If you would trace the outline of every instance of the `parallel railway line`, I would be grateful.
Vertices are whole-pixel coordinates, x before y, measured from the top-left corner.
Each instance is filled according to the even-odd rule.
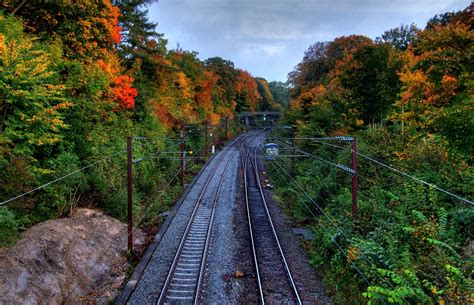
[[[178,303],[191,303],[198,304],[199,298],[199,293],[203,277],[205,263],[209,246],[214,216],[224,178],[232,157],[231,153],[227,153],[221,157],[208,177],[200,193],[175,255],[159,297],[157,304]],[[220,175],[217,187],[214,191],[209,189],[211,182],[219,170],[227,155],[230,155],[227,159]],[[213,192],[212,200],[204,200],[204,195],[210,192]]]
[[[282,248],[270,214],[260,180],[257,158],[257,147],[249,146],[251,147],[244,147],[244,151],[241,150],[241,160],[244,179],[245,198],[247,209],[247,214],[255,269],[259,294],[259,299],[262,304],[269,303],[302,304],[300,295],[293,279],[293,276]]]
[[[260,136],[259,133],[251,133],[243,136],[230,145],[222,155],[218,156],[204,181],[200,190],[196,195],[195,202],[177,247],[172,256],[170,267],[166,269],[166,277],[158,292],[157,304],[198,304],[202,301],[201,296],[202,285],[204,278],[204,271],[210,245],[211,234],[213,229],[214,218],[226,175],[235,155],[231,153],[232,148],[239,147],[244,183],[246,212],[256,277],[259,303],[263,304],[267,303],[302,304],[300,294],[294,280],[271,217],[260,179],[259,167],[257,155],[258,145],[251,142]]]

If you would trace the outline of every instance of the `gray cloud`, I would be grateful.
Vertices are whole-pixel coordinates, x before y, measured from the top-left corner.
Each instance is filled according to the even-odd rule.
[[[244,68],[256,76],[285,81],[287,73],[299,62],[308,46],[317,41],[326,41],[342,35],[361,34],[374,38],[390,28],[414,22],[423,28],[429,17],[443,12],[462,9],[468,6],[469,2],[457,0],[447,1],[431,0],[307,0],[161,0],[150,8],[150,18],[159,23],[158,31],[165,33],[165,37],[170,40],[170,47],[174,47],[178,42],[185,49],[198,51],[203,59],[213,56],[220,56],[234,61],[237,67]]]

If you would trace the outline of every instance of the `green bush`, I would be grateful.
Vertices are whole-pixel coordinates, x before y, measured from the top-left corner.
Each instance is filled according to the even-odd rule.
[[[0,207],[0,247],[7,247],[13,245],[19,237],[18,230],[18,223],[15,218],[14,214],[6,207]]]

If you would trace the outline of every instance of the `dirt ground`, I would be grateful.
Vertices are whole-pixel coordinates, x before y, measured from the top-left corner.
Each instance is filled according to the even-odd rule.
[[[71,217],[47,221],[34,226],[23,233],[20,241],[13,248],[0,250],[0,304],[104,304],[114,299],[125,279],[129,266],[126,255],[127,241],[127,226],[119,221],[94,210],[84,209],[77,209]],[[134,244],[140,247],[145,241],[145,234],[137,230],[134,234]]]

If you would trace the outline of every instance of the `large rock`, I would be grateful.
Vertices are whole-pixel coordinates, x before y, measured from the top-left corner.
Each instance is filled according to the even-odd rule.
[[[125,254],[127,243],[127,226],[119,221],[96,211],[85,209],[79,209],[69,218],[51,220],[37,225],[24,232],[21,239],[14,247],[0,252],[0,304],[67,304],[87,302],[98,303],[105,303],[114,297],[124,278],[128,266]],[[142,232],[134,232],[136,244],[143,244],[145,236]]]

